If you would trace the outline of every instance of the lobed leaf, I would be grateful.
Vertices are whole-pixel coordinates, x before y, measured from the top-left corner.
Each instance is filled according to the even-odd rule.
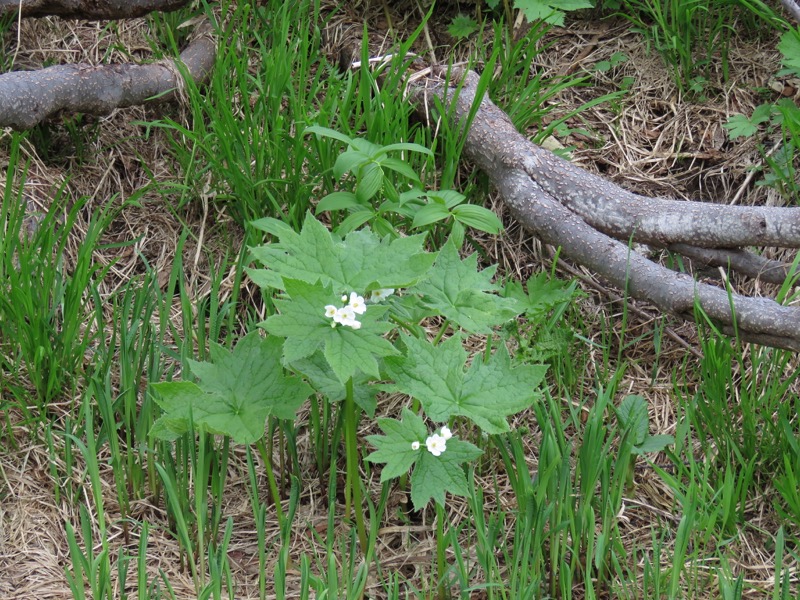
[[[394,380],[394,384],[386,384],[385,389],[402,392],[420,400],[429,418],[438,421],[446,421],[455,416],[466,416],[487,433],[494,434],[510,431],[506,417],[530,406],[540,395],[537,389],[544,377],[546,366],[540,365],[511,366],[510,358],[504,346],[494,353],[487,363],[475,358],[469,369],[465,371],[467,355],[458,336],[454,336],[438,346],[434,346],[426,341],[403,335],[403,342],[407,349],[406,356],[386,358],[385,363],[387,374]]]
[[[462,261],[454,244],[450,240],[440,252],[428,278],[415,286],[409,291],[421,294],[424,304],[472,333],[489,333],[494,326],[504,323],[517,315],[522,309],[514,298],[503,298],[493,293],[500,288],[491,281],[496,266],[478,272],[477,257],[474,253]]]

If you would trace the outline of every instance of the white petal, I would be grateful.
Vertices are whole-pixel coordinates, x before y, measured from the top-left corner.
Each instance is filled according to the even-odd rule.
[[[433,434],[426,439],[426,446],[429,452],[435,456],[440,456],[446,449],[446,440],[437,434]]]
[[[444,440],[448,440],[452,437],[452,433],[450,429],[446,426],[441,427],[441,436]]]
[[[364,302],[364,298],[360,296],[355,292],[350,293],[349,306],[354,312],[358,314],[362,314],[366,311],[366,307]]]

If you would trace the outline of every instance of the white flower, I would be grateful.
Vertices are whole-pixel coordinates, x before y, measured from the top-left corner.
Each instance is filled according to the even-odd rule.
[[[356,320],[356,316],[352,307],[350,305],[337,309],[335,314],[332,316],[334,321],[343,325],[352,327],[356,329],[360,328],[361,324],[360,322]]]
[[[436,433],[426,439],[426,446],[428,451],[435,456],[439,456],[446,451],[446,439]]]
[[[348,298],[349,297],[345,294],[341,296],[341,301],[343,302],[347,302]]]
[[[419,450],[420,446],[420,442],[419,441],[415,441],[411,443],[411,447],[413,451]]]
[[[352,308],[353,312],[357,314],[362,314],[366,311],[366,307],[364,302],[364,298],[360,296],[355,292],[351,292],[349,300],[349,307]]]
[[[370,302],[377,303],[385,299],[396,291],[392,288],[387,288],[383,289],[379,289],[373,290],[369,293],[369,298]]]
[[[337,323],[342,325],[349,326],[355,329],[359,329],[361,324],[356,317],[357,313],[363,313],[366,309],[363,304],[363,298],[361,298],[354,292],[351,296],[351,303],[346,306],[339,308],[333,305],[325,305],[325,316],[332,319],[331,327],[335,327]],[[346,301],[347,296],[343,296],[341,300]],[[361,305],[357,304],[360,299]]]
[[[446,426],[441,427],[441,436],[444,440],[448,440],[452,437],[452,433],[450,429]]]

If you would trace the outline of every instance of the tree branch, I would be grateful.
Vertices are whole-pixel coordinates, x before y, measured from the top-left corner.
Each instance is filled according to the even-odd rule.
[[[743,297],[714,286],[697,282],[687,275],[674,272],[649,260],[628,247],[629,241],[653,242],[653,237],[664,245],[676,241],[697,245],[697,235],[709,235],[714,248],[749,244],[752,238],[762,245],[767,238],[783,245],[797,245],[800,241],[800,223],[797,209],[754,209],[750,211],[734,211],[735,207],[650,199],[635,195],[581,169],[536,146],[517,132],[509,118],[487,98],[483,98],[467,133],[465,154],[486,172],[516,219],[544,242],[561,248],[565,255],[588,267],[634,297],[650,301],[660,309],[693,320],[698,307],[727,334],[738,332],[742,339],[787,349],[800,350],[800,308],[782,306],[770,299]],[[476,95],[478,75],[467,71],[464,84],[457,98],[452,98],[454,90],[440,80],[410,86],[411,101],[422,107],[430,94],[439,97],[448,108],[450,119],[460,123],[468,116]],[[625,242],[619,241],[595,224],[609,222]],[[677,241],[661,234],[667,221]],[[719,239],[734,240],[739,243],[719,244]],[[584,212],[589,206],[594,212],[588,215]],[[649,235],[641,235],[643,229],[651,231]]]
[[[787,277],[800,275],[800,271],[792,271],[792,265],[766,258],[742,249],[709,249],[683,244],[673,244],[668,247],[669,251],[682,255],[704,266],[729,268],[753,279],[759,279],[764,282],[779,285],[783,284]]]
[[[21,12],[21,18],[52,16],[58,16],[64,18],[87,20],[99,20],[133,18],[140,17],[154,11],[174,11],[188,4],[188,0],[33,0],[0,0],[0,17],[8,15],[17,15]]]
[[[796,21],[800,22],[800,5],[794,0],[781,0],[781,4],[788,10],[794,19]]]
[[[216,51],[216,41],[211,32],[211,27],[205,19],[195,30],[194,39],[181,54],[179,61],[165,61],[145,65],[125,64],[95,66],[83,64],[53,66],[37,71],[25,71],[0,74],[0,127],[9,126],[18,129],[28,129],[60,111],[80,112],[98,115],[108,114],[115,109],[141,104],[151,99],[170,100],[183,83],[181,68],[185,67],[187,74],[197,83],[205,81],[213,67]]]

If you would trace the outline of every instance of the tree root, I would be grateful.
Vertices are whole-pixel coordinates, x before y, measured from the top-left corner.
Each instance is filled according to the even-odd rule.
[[[30,128],[61,111],[86,113],[96,115],[108,114],[115,109],[141,104],[154,99],[161,101],[172,99],[184,84],[182,69],[197,83],[205,82],[213,67],[216,54],[216,43],[210,24],[204,19],[196,28],[191,42],[181,54],[179,61],[163,61],[146,65],[122,64],[93,66],[84,64],[60,65],[34,71],[17,71],[0,74],[0,127],[10,127],[21,130]]]
[[[722,265],[780,284],[787,276],[798,277],[791,265],[764,259],[744,250],[739,246],[764,245],[800,248],[800,208],[743,207],[649,198],[633,194],[560,158],[530,142],[516,131],[510,119],[485,96],[468,128],[464,154],[486,172],[514,217],[543,242],[562,248],[563,254],[597,273],[634,298],[650,301],[661,310],[692,321],[702,314],[727,335],[739,334],[741,340],[800,352],[800,307],[783,306],[771,299],[743,297],[731,291],[700,282],[650,261],[629,246],[633,242],[652,244],[713,264]],[[447,108],[449,117],[456,122],[465,122],[476,99],[479,76],[472,72],[450,74],[454,80],[465,77],[459,94],[442,79],[432,77],[409,86],[410,99],[425,112],[431,111],[430,96],[437,96]]]

